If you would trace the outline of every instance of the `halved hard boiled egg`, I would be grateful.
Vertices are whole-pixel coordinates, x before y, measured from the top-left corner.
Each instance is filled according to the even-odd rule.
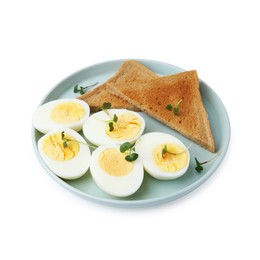
[[[187,170],[189,165],[190,159],[190,155],[188,149],[180,140],[173,136],[165,133],[156,132],[153,132],[142,135],[136,144],[135,149],[143,163],[144,169],[152,176],[157,179],[164,180],[168,180],[177,178],[183,175]]]
[[[45,134],[55,128],[60,127],[65,127],[70,128],[78,132],[78,131],[82,130],[83,124],[88,116],[89,118],[90,110],[89,105],[85,102],[81,100],[75,99],[61,99],[57,100],[53,100],[42,105],[37,109],[33,115],[32,119],[32,123],[35,128],[39,131]]]
[[[89,141],[97,146],[107,144],[121,144],[127,142],[134,143],[142,134],[144,130],[145,126],[145,122],[143,118],[137,113],[126,109],[108,109],[108,110],[95,113],[88,118],[86,120],[83,126],[83,131],[84,135]]]
[[[111,195],[119,197],[123,197],[130,196],[138,190],[142,183],[144,175],[144,172],[142,164],[138,159],[136,161],[130,162],[125,159],[126,153],[120,153],[120,145],[102,145],[97,148],[92,154],[90,164],[90,171],[93,178],[98,187],[105,192]]]
[[[41,157],[51,171],[60,177],[64,179],[75,179],[80,177],[84,175],[87,171],[89,167],[90,157],[91,155],[90,150],[84,138],[74,130],[67,128],[60,128],[51,131],[41,137],[38,141],[38,149]]]

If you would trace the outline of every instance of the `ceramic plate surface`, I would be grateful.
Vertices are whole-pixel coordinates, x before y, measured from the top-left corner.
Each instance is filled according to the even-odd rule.
[[[200,90],[204,105],[209,117],[212,131],[215,140],[216,152],[221,154],[214,161],[204,166],[204,171],[198,174],[195,170],[195,155],[201,162],[211,158],[215,155],[197,145],[193,144],[190,149],[190,155],[191,161],[187,172],[180,178],[173,180],[163,181],[157,180],[146,173],[140,189],[134,194],[126,198],[119,198],[108,195],[99,189],[94,182],[89,171],[82,177],[76,180],[64,180],[56,176],[46,165],[41,158],[38,151],[37,146],[38,139],[43,135],[32,127],[32,139],[35,152],[39,161],[49,175],[56,180],[59,184],[80,196],[92,201],[112,206],[127,207],[141,207],[157,205],[171,201],[183,196],[196,188],[206,181],[216,170],[221,163],[225,155],[228,148],[230,137],[230,125],[227,112],[221,100],[211,88],[204,82],[200,78]],[[43,100],[40,105],[52,100],[64,98],[75,98],[79,95],[73,93],[73,88],[74,84],[89,85],[98,81],[100,84],[106,81],[109,77],[113,76],[125,60],[114,60],[90,66],[75,73],[63,80],[50,91]],[[185,145],[189,145],[190,141],[186,138],[152,118],[144,113],[141,113],[146,122],[145,133],[154,131],[158,131],[171,134],[180,139]],[[148,60],[138,60],[154,72],[161,75],[168,75],[185,71],[182,69],[172,65],[156,61]]]

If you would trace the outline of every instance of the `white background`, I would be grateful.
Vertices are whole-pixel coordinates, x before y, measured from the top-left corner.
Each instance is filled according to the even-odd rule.
[[[155,1],[149,0],[111,1],[0,1],[0,64],[1,96],[0,107],[1,119],[0,150],[1,156],[0,203],[0,259],[7,259],[211,259],[259,259],[260,221],[259,204],[260,192],[259,119],[259,68],[260,52],[259,27],[260,21],[258,1],[201,1]],[[62,187],[46,174],[34,155],[31,139],[31,115],[48,91],[61,80],[77,70],[98,62],[121,58],[141,58],[157,60],[173,64],[188,70],[196,68],[200,77],[210,85],[222,100],[230,116],[232,135],[228,152],[222,164],[211,178],[200,187],[185,197],[164,205],[141,209],[122,209],[98,205],[78,197]]]

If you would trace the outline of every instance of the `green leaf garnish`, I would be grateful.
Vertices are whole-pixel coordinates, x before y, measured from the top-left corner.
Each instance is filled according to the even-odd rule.
[[[206,164],[214,160],[218,157],[221,152],[220,152],[216,154],[217,155],[213,157],[209,160],[203,162],[199,162],[197,158],[195,157],[196,166],[195,169],[198,173],[201,173],[203,169],[202,165]]]
[[[162,156],[167,153],[167,144],[165,144],[162,150]]]
[[[102,106],[102,110],[106,110],[111,108],[111,103],[107,102],[104,102]]]
[[[85,92],[85,91],[91,87],[92,87],[96,86],[99,82],[97,82],[95,83],[84,87],[82,86],[78,87],[80,86],[77,84],[73,87],[73,92],[76,93],[80,93],[82,96]]]
[[[125,161],[126,160],[130,162],[134,162],[133,161],[137,160],[137,159],[139,155],[136,153],[132,153],[128,155],[125,157]]]
[[[78,84],[76,84],[73,89],[74,94],[75,93],[78,93],[79,89],[78,91]]]
[[[80,91],[79,91],[82,96],[85,92],[84,89],[86,89],[81,86],[80,89]]]
[[[118,118],[116,114],[114,114],[113,118],[113,122],[115,122],[115,124],[118,120]]]
[[[170,104],[169,103],[166,107],[167,110],[172,111],[172,105]]]
[[[86,145],[92,148],[96,149],[98,147],[85,143],[75,140],[72,140],[65,137],[65,133],[63,130],[61,133],[61,137],[63,142],[62,144],[64,149],[65,148],[68,146],[68,142],[76,142],[81,144]]]
[[[127,142],[123,143],[120,147],[120,152],[122,153],[126,152],[126,151],[131,149],[131,146],[130,142]]]
[[[64,141],[63,144],[63,148],[66,148],[68,145],[68,141]]]
[[[179,115],[179,106],[180,104],[183,100],[183,98],[179,100],[175,105],[173,109],[174,116],[175,115]]]
[[[180,104],[183,100],[183,98],[181,99],[173,106],[170,104],[169,103],[166,107],[167,110],[172,111],[173,111],[174,116],[175,115],[179,115],[179,106]]]
[[[175,153],[168,151],[167,146],[167,144],[165,144],[162,150],[162,157],[167,153],[173,155],[179,155],[190,149],[190,148],[192,145],[192,143],[190,143],[187,147],[187,149],[184,149],[184,150],[177,153]]]
[[[111,133],[114,129],[114,123],[113,122],[109,122],[108,124],[109,128],[109,130]]]
[[[110,107],[112,106],[110,102],[104,102],[101,108],[101,110],[102,110],[107,114],[110,119],[110,120],[104,122],[108,123],[109,129],[110,132],[114,130],[114,122],[115,124],[118,120],[118,117],[115,113],[112,119],[112,117],[108,110],[108,109],[112,108]]]
[[[195,159],[196,165],[195,169],[199,174],[203,169],[202,164],[204,163],[200,163],[197,159],[195,156]]]
[[[174,107],[173,112],[176,116],[177,115],[179,114],[179,108],[178,107]]]
[[[63,148],[66,148],[68,145],[68,141],[72,141],[70,140],[66,138],[65,139],[65,134],[63,130],[61,133],[61,137],[63,141]]]
[[[131,162],[135,161],[138,157],[139,155],[137,153],[133,152],[134,150],[134,144],[132,145],[131,146],[130,142],[127,142],[123,143],[120,147],[120,152],[122,153],[126,153],[124,152],[129,151],[129,154],[125,156],[125,160],[129,162]]]

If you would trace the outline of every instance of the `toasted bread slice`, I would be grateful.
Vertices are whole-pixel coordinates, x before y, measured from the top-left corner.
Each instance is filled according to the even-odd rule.
[[[216,151],[208,117],[201,98],[199,87],[199,82],[196,70],[184,72],[151,80],[149,83],[131,83],[122,85],[120,84],[109,84],[112,92],[131,103],[135,106],[146,112],[153,117],[197,143],[212,152]],[[172,110],[170,111],[165,107],[169,104],[171,104],[173,108],[181,99],[182,101],[179,105],[179,111],[178,115],[175,115]]]
[[[122,85],[131,82],[137,82],[144,83],[149,81],[152,79],[159,77],[159,76],[150,70],[138,61],[132,60],[125,61],[113,77],[112,77],[106,82],[77,98],[83,100],[88,103],[92,112],[98,111],[102,106],[104,102],[110,102],[113,108],[124,108],[136,111],[140,111],[141,110],[130,103],[126,100],[121,98],[109,91],[109,87],[108,87],[107,83],[116,83]]]
[[[117,96],[109,91],[108,91],[106,82],[105,84],[104,82],[103,84],[86,93],[79,97],[77,98],[86,101],[90,107],[91,112],[95,112],[99,111],[104,103],[105,102],[109,102],[111,103],[113,108],[123,108],[135,111],[140,111],[140,109],[136,107],[127,101]]]

